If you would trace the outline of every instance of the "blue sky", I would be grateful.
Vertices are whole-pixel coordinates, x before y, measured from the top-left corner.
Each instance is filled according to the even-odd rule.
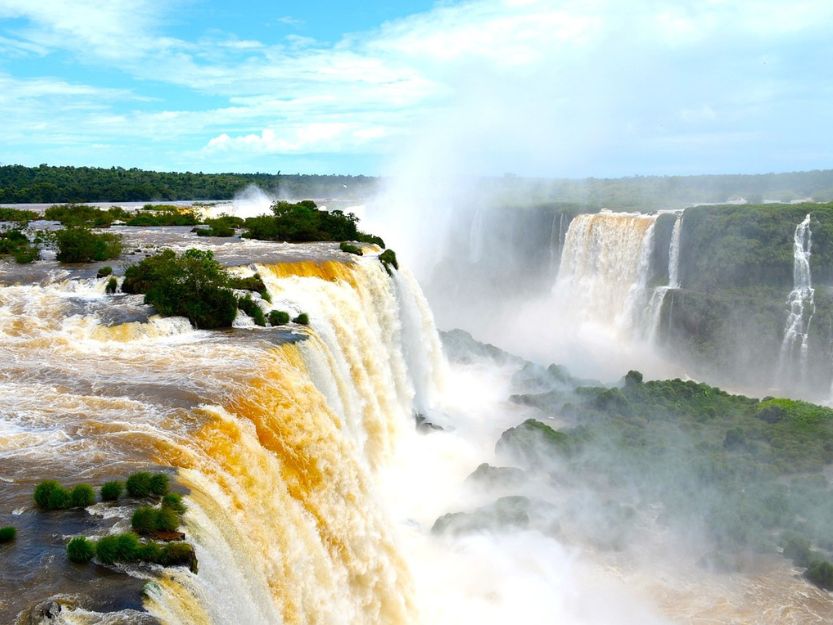
[[[829,0],[687,0],[664,2],[657,0],[515,0],[326,2],[322,0],[233,2],[201,0],[0,0],[0,163],[130,166],[167,170],[377,174],[412,167],[480,174],[512,174],[567,177],[785,171],[833,167],[833,3]]]

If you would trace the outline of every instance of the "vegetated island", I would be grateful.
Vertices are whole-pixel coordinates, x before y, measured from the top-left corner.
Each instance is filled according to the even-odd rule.
[[[678,536],[702,536],[705,545],[701,565],[726,571],[742,568],[748,554],[781,554],[801,570],[808,582],[833,591],[833,499],[827,474],[833,465],[833,409],[795,400],[769,397],[758,399],[732,394],[708,385],[679,379],[644,381],[640,372],[630,371],[616,387],[574,379],[562,366],[547,367],[521,362],[512,386],[527,391],[511,396],[512,402],[536,408],[541,414],[503,432],[496,444],[497,456],[511,467],[478,466],[470,480],[502,484],[509,495],[477,511],[452,513],[439,518],[434,531],[465,531],[503,525],[531,525],[556,516],[598,547],[617,550],[625,547],[642,519],[676,531]],[[542,478],[561,493],[573,493],[575,498],[557,515],[547,515],[526,487]],[[494,359],[512,358],[493,347],[479,345],[459,330],[444,336],[452,358],[460,357],[460,335],[474,346],[467,353]],[[544,531],[560,531],[546,525]]]

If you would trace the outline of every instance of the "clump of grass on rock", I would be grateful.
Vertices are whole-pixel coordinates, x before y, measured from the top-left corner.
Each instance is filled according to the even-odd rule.
[[[119,481],[108,481],[103,484],[100,490],[101,500],[110,502],[118,500],[124,491],[124,484]]]
[[[80,564],[88,563],[95,556],[96,548],[95,543],[84,537],[80,536],[70,540],[66,547],[68,559],[72,562]]]
[[[3,527],[0,527],[0,544],[11,542],[15,540],[17,533],[16,527],[11,526],[7,526]]]
[[[126,482],[126,488],[127,492],[131,497],[142,498],[153,496],[157,496],[161,497],[167,494],[169,489],[169,477],[164,473],[137,472],[129,476]]]

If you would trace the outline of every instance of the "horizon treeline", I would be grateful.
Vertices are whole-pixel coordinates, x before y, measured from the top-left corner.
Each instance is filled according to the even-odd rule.
[[[382,178],[369,176],[266,173],[227,173],[159,172],[139,169],[54,166],[43,164],[37,167],[14,165],[0,166],[0,203],[56,203],[203,200],[229,200],[250,185],[256,185],[274,197],[289,199],[364,199],[375,193]],[[676,209],[699,203],[721,203],[742,198],[753,204],[765,202],[790,202],[809,198],[818,201],[833,201],[833,169],[785,173],[672,176],[643,176],[575,179],[522,177],[510,175],[481,178],[475,186],[474,200],[482,199],[508,206],[557,202],[575,204],[579,206],[646,212],[661,209]]]
[[[0,203],[58,203],[197,200],[228,200],[250,185],[255,185],[278,197],[302,197],[329,198],[335,195],[350,196],[366,194],[375,182],[374,178],[363,176],[266,173],[241,174],[231,173],[156,172],[134,168],[127,169],[119,167],[104,168],[43,165],[36,167],[13,165],[0,166]]]

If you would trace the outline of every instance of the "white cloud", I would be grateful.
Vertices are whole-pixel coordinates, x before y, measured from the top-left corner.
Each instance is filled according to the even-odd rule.
[[[144,105],[126,93],[58,81],[21,81],[15,107],[25,98],[30,110],[13,112],[20,119],[46,115],[48,132],[67,122],[65,137],[87,132],[101,142],[145,136],[159,142],[193,138],[200,156],[389,150],[394,140],[423,136],[425,127],[473,143],[472,163],[484,157],[483,141],[496,134],[515,135],[505,151],[521,159],[524,141],[544,162],[563,163],[566,156],[550,156],[553,149],[579,159],[581,152],[662,135],[685,136],[686,128],[700,136],[713,131],[713,125],[763,111],[796,88],[789,64],[778,66],[776,52],[781,43],[823,38],[833,22],[833,3],[828,0],[756,0],[682,0],[673,4],[644,0],[623,3],[617,0],[478,0],[438,4],[434,9],[390,22],[372,31],[349,35],[333,45],[294,35],[273,42],[239,38],[233,33],[213,32],[191,42],[166,35],[166,18],[177,6],[161,0],[39,0],[0,0],[0,18],[21,18],[29,22],[0,38],[0,50],[19,55],[66,51],[87,64],[98,64],[135,78],[134,89],[141,92],[144,81],[167,84],[219,98],[225,103],[201,108],[198,95],[190,105],[162,112]],[[300,21],[285,15],[278,22],[299,27]],[[765,52],[774,61],[764,69],[759,59]],[[13,104],[7,99],[0,95],[0,112]],[[64,104],[55,100],[62,88],[68,97]]]

